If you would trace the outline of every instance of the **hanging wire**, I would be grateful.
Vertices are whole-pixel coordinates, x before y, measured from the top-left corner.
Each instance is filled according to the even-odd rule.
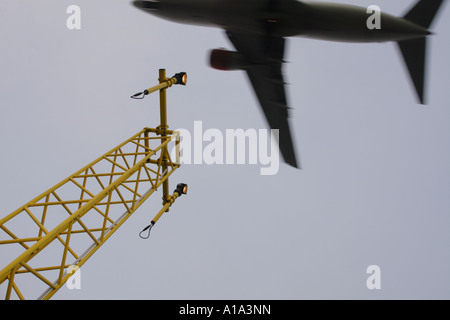
[[[145,92],[140,92],[138,93],[137,93],[131,96],[132,99],[144,99],[145,95]]]
[[[150,232],[154,224],[153,220],[151,223],[151,224],[144,228],[139,234],[139,236],[143,239],[148,239],[150,235]],[[148,232],[146,236],[141,235],[146,231],[148,230]]]

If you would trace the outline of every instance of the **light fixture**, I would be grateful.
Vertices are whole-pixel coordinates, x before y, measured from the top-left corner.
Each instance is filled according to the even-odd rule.
[[[136,99],[142,99],[147,95],[158,90],[170,87],[174,84],[185,85],[186,85],[187,81],[187,74],[184,72],[180,72],[175,74],[172,78],[166,78],[161,81],[160,84],[145,90],[143,92],[139,92],[131,96],[131,98]]]
[[[176,84],[185,85],[186,85],[187,81],[187,74],[184,72],[179,72],[181,73],[177,73],[171,78],[175,78],[177,80]]]
[[[183,183],[179,183],[176,188],[174,192],[177,192],[179,195],[180,196],[183,194],[187,194],[188,186],[187,184]]]

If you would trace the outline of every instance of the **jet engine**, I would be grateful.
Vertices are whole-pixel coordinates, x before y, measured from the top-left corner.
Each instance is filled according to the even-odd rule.
[[[210,58],[210,64],[212,68],[220,70],[242,70],[247,68],[248,64],[245,59],[243,55],[237,52],[220,49],[215,49],[211,51]]]

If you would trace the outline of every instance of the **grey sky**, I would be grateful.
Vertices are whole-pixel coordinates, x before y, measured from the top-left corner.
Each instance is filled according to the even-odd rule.
[[[419,106],[397,49],[393,43],[373,44],[345,44],[298,38],[288,38],[285,69],[288,101],[292,109],[291,127],[303,171],[282,164],[276,176],[260,176],[258,165],[185,165],[171,177],[171,192],[179,181],[189,183],[189,195],[179,199],[169,213],[161,218],[147,241],[137,236],[161,207],[160,193],[154,195],[82,268],[82,290],[69,290],[64,287],[55,295],[54,299],[307,299],[311,298],[366,299],[405,299],[450,298],[450,131],[449,127],[450,75],[450,7],[446,3],[432,28],[436,33],[429,43],[428,106]],[[5,216],[146,126],[154,127],[159,124],[158,98],[156,94],[140,101],[130,100],[129,95],[157,83],[158,68],[166,68],[169,76],[180,71],[188,71],[188,86],[168,89],[169,127],[193,129],[194,120],[203,120],[203,128],[266,128],[265,121],[244,73],[215,71],[207,66],[208,50],[220,47],[232,49],[222,30],[171,23],[146,14],[132,7],[129,1],[48,0],[44,1],[4,0],[0,4],[0,34],[2,53],[0,61],[0,82],[1,216]],[[382,11],[401,16],[416,0],[347,1],[336,1],[367,6],[377,3]],[[66,8],[73,3],[81,7],[82,29],[71,31],[66,28]],[[381,266],[382,290],[368,290],[366,268],[373,264]]]

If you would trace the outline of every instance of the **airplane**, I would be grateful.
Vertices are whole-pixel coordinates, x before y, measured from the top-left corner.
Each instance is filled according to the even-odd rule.
[[[290,0],[137,0],[132,2],[134,6],[148,13],[167,20],[180,23],[223,28],[236,51],[213,49],[210,54],[210,64],[213,68],[221,70],[245,70],[252,85],[269,125],[273,129],[279,129],[279,148],[286,163],[297,168],[301,168],[294,149],[288,119],[289,108],[287,102],[282,71],[285,42],[285,38],[296,36],[343,42],[355,42],[360,43],[393,41],[397,43],[409,73],[420,103],[425,104],[424,86],[425,80],[426,37],[432,33],[428,30],[444,0],[419,0],[402,18],[378,11],[379,26],[370,25],[368,21],[373,12],[369,8],[343,4],[319,2]]]

